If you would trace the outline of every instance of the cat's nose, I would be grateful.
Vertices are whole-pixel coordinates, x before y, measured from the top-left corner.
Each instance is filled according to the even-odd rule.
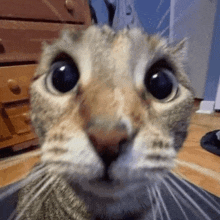
[[[98,122],[94,122],[94,121],[89,123],[87,129],[87,134],[89,138],[99,155],[102,159],[104,163],[108,166],[110,165],[112,161],[116,160],[120,153],[121,147],[123,143],[127,141],[129,135],[128,134],[127,128],[125,123],[121,122],[113,123],[109,121],[107,121],[99,120]]]

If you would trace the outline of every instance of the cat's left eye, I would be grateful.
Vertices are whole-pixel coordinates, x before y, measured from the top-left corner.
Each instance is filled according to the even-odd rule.
[[[79,79],[79,72],[77,67],[73,62],[67,61],[58,61],[54,63],[53,63],[50,69],[50,73],[47,78],[46,81],[47,88],[51,91],[50,92],[57,94],[58,93],[65,93],[73,89],[76,85]]]

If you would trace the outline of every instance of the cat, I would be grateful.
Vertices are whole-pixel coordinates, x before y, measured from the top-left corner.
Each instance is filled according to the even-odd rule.
[[[194,99],[193,92],[183,66],[184,58],[186,51],[185,40],[174,46],[168,45],[167,41],[157,35],[151,36],[137,29],[115,32],[107,26],[102,27],[92,26],[84,31],[65,30],[61,37],[51,45],[44,45],[43,54],[30,89],[31,99],[31,119],[36,132],[40,139],[42,152],[41,163],[44,163],[46,177],[54,181],[58,178],[66,180],[80,200],[84,203],[93,219],[123,219],[127,216],[134,217],[138,219],[145,219],[150,208],[148,189],[155,188],[174,166],[174,159],[186,136]],[[72,219],[70,215],[57,217],[57,219]],[[66,209],[71,209],[71,204],[67,205]]]
[[[185,70],[185,65],[187,50],[187,42],[184,38],[180,43],[171,44],[164,38],[158,35],[149,35],[139,29],[126,29],[116,32],[106,25],[102,27],[92,25],[88,29],[80,31],[70,30],[63,31],[60,37],[51,44],[44,44],[41,59],[30,88],[31,102],[31,121],[40,140],[41,150],[41,161],[31,172],[19,194],[16,219],[93,219],[108,220],[131,219],[139,220],[146,219],[157,219],[158,215],[163,219],[161,212],[161,208],[164,204],[160,189],[165,188],[175,198],[176,192],[171,190],[170,184],[177,185],[173,177],[170,177],[171,170],[175,167],[175,159],[186,137],[194,100],[194,94]],[[200,219],[208,219],[203,210],[199,210]],[[165,179],[170,179],[170,183]]]

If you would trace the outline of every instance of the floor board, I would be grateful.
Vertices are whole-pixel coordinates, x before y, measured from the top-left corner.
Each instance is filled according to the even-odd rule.
[[[184,161],[188,162],[188,164],[182,165],[176,170],[180,172],[186,179],[195,184],[220,197],[220,157],[209,152],[203,149],[200,145],[200,141],[203,136],[208,132],[213,130],[220,129],[220,113],[215,113],[210,115],[204,114],[198,114],[194,113],[192,117],[191,124],[189,130],[189,134],[184,144],[182,149],[179,154],[178,158]]]

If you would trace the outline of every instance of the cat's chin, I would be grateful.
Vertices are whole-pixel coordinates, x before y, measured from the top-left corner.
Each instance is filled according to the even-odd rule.
[[[160,184],[162,178],[166,176],[168,170],[159,170],[155,171],[150,169],[145,171],[141,174],[139,171],[139,174],[125,177],[125,174],[123,177],[117,176],[113,174],[109,176],[110,175],[100,174],[96,175],[96,177],[92,177],[89,175],[81,175],[77,173],[73,173],[69,175],[66,179],[70,180],[70,183],[79,193],[86,194],[103,198],[107,198],[115,200],[119,200],[129,195],[133,195],[142,191],[147,191],[156,185]],[[138,170],[135,172],[138,173]]]
[[[152,201],[150,199],[148,190],[146,186],[147,184],[147,179],[144,180],[124,182],[118,180],[110,181],[102,181],[99,179],[86,180],[88,181],[83,180],[79,182],[72,182],[72,186],[74,190],[84,201],[89,209],[94,215],[100,219],[111,219],[114,215],[114,219],[126,219],[123,215],[131,214],[137,216],[142,215],[146,210],[150,209]]]
[[[110,203],[109,204],[120,201],[127,202],[132,201],[128,198],[134,198],[136,204],[136,199],[139,199],[138,200],[144,195],[145,201],[147,197],[149,203],[149,194],[148,190],[155,184],[148,179],[142,179],[130,181],[113,180],[109,181],[104,180],[97,178],[89,180],[85,179],[71,181],[70,185],[71,185],[76,193],[84,198],[94,198],[94,201],[100,203],[104,202],[106,204]]]
[[[80,184],[81,186],[83,191],[89,192],[96,195],[96,196],[108,198],[119,199],[125,196],[126,194],[131,193],[135,193],[140,187],[141,186],[143,187],[146,182],[142,180],[140,180],[136,182],[127,182],[116,180],[108,181],[97,179],[91,179],[93,180],[85,181],[81,182]]]

